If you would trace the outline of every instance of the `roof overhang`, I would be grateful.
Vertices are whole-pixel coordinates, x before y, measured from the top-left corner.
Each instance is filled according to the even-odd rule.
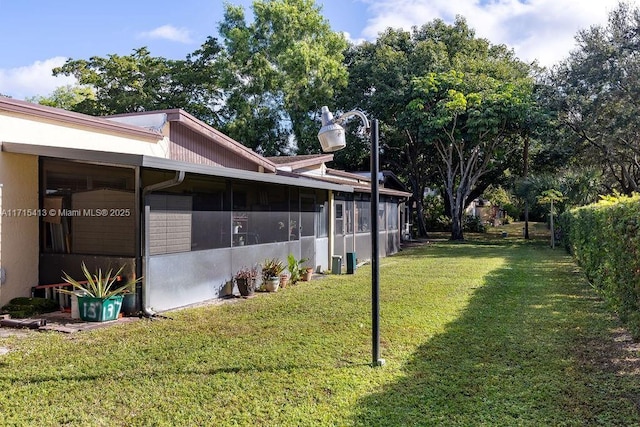
[[[32,155],[109,165],[120,166],[138,167],[171,171],[183,171],[187,173],[257,182],[294,186],[308,188],[346,192],[352,193],[355,189],[351,186],[319,181],[301,176],[295,177],[249,171],[218,166],[207,166],[146,155],[86,150],[63,147],[57,147],[9,142],[0,142],[0,151],[10,153]]]
[[[30,119],[35,120],[51,122],[56,124],[84,128],[96,132],[108,133],[152,141],[157,141],[163,138],[161,134],[152,130],[142,128],[124,123],[120,123],[108,120],[103,117],[96,117],[69,111],[63,109],[50,107],[0,96],[0,111],[19,117],[26,117]]]
[[[239,156],[249,160],[262,167],[267,171],[272,172],[276,172],[276,165],[268,159],[255,152],[249,148],[225,134],[210,126],[180,108],[145,112],[129,113],[108,116],[107,119],[116,122],[128,123],[155,129],[159,129],[163,126],[165,122],[174,122],[186,127],[195,132],[224,147]]]

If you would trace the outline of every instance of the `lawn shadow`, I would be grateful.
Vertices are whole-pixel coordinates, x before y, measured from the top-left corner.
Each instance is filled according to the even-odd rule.
[[[491,273],[483,286],[476,290],[467,307],[456,320],[447,325],[445,331],[421,345],[403,368],[404,375],[378,392],[360,399],[354,421],[355,425],[413,426],[436,425],[637,425],[640,421],[637,403],[640,398],[638,361],[633,370],[616,365],[616,360],[632,356],[614,343],[616,322],[592,291],[568,258],[535,245],[519,244],[511,251],[502,249],[502,255],[508,257],[505,266]],[[443,251],[436,255],[425,248],[416,250],[416,255],[455,256],[456,250]],[[490,244],[477,248],[488,251],[501,249]]]

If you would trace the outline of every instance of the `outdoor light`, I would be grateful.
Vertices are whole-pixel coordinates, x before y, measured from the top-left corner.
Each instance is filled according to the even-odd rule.
[[[321,144],[323,151],[328,152],[338,151],[346,146],[345,131],[341,124],[348,118],[355,115],[362,120],[365,128],[370,134],[371,145],[370,149],[371,175],[371,206],[370,210],[371,228],[372,302],[372,366],[382,366],[386,361],[380,357],[380,341],[379,318],[380,309],[379,298],[379,228],[378,221],[379,191],[378,178],[379,172],[378,155],[379,145],[378,120],[374,119],[371,124],[363,113],[357,110],[350,111],[335,119],[327,106],[322,106],[322,126],[318,134],[318,138]]]
[[[345,131],[343,127],[334,121],[332,113],[329,110],[325,105],[322,109],[322,126],[318,134],[318,138],[321,144],[322,150],[325,152],[333,152],[345,148],[346,144]]]

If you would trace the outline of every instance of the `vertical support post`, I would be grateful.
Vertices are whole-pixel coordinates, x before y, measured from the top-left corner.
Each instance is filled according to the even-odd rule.
[[[554,219],[554,207],[553,198],[551,198],[550,213],[550,221],[551,241],[551,248],[555,250],[555,240]]]
[[[2,214],[1,216],[2,208],[2,197],[3,185],[4,184],[0,183],[0,285],[1,287],[4,283],[6,279],[6,273],[4,269],[2,267]]]
[[[377,119],[373,119],[370,132],[371,144],[370,166],[371,172],[371,253],[372,276],[371,280],[372,284],[372,367],[384,365],[385,360],[380,358],[380,330],[379,319],[380,313],[379,290],[379,226],[378,222],[379,200],[379,184],[378,180],[379,170],[379,124]]]

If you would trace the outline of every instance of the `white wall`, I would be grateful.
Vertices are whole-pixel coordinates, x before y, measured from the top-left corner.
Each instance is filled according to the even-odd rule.
[[[0,183],[3,187],[2,192],[1,208],[4,215],[0,219],[0,265],[6,273],[6,282],[0,286],[0,307],[16,296],[30,296],[32,286],[38,285],[39,255],[40,243],[38,209],[38,157],[34,155],[27,155],[4,152],[0,151]],[[70,148],[145,155],[167,158],[169,154],[168,149],[168,140],[160,134],[157,138],[145,136],[128,135],[108,128],[93,129],[87,125],[56,120],[47,116],[35,117],[15,112],[0,111],[0,142]]]
[[[33,119],[4,115],[0,111],[0,142],[22,143],[56,147],[62,147],[132,154],[138,154],[169,158],[168,141],[158,134],[158,141],[151,142],[109,133],[102,131],[97,131],[73,125],[34,120]]]
[[[6,273],[6,282],[0,286],[0,306],[4,305],[14,297],[23,296],[30,296],[31,287],[38,284],[39,240],[37,209],[38,209],[38,162],[36,156],[24,155],[0,152],[0,183],[2,187],[0,213],[0,264]]]

